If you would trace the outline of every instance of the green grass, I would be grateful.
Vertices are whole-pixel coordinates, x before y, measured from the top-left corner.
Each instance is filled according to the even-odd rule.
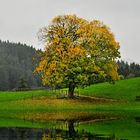
[[[35,91],[27,91],[13,92],[0,92],[0,102],[10,101],[21,100],[23,99],[36,98],[44,96],[42,97],[46,96],[45,97],[47,96],[48,97],[52,96],[52,93],[48,90],[37,90]]]
[[[31,128],[47,128],[45,127],[49,128],[53,128],[54,126],[56,127],[62,125],[62,123],[53,121],[42,121],[44,122],[30,120],[29,122],[29,120],[15,119],[11,118],[13,119],[9,118],[0,118],[0,127],[16,127]]]
[[[83,89],[79,89],[79,92],[84,95],[93,96],[109,98],[120,99],[118,100],[129,101],[134,101],[136,97],[136,96],[140,96],[140,76],[139,78],[135,78],[124,80],[118,81],[113,85],[108,83],[104,83],[92,85]]]
[[[16,116],[22,114],[20,115],[27,113],[34,113],[55,112],[99,112],[103,111],[110,112],[116,112],[139,113],[140,111],[140,101],[135,101],[136,96],[140,95],[140,78],[132,78],[134,79],[129,79],[116,82],[116,84],[112,85],[108,83],[103,83],[89,86],[84,89],[79,89],[81,95],[82,94],[88,96],[93,96],[105,98],[111,98],[116,99],[118,100],[114,102],[112,101],[91,101],[87,100],[77,99],[72,100],[64,98],[65,99],[56,99],[55,96],[56,94],[51,91],[47,90],[26,91],[24,92],[0,92],[0,115],[1,117],[8,116]]]

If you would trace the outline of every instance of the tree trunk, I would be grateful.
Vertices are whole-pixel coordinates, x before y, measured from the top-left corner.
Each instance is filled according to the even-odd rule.
[[[68,98],[74,98],[74,92],[75,86],[72,84],[69,85]]]

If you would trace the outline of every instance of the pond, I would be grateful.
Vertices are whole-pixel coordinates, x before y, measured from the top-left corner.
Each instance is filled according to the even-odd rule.
[[[67,119],[51,120],[47,120],[43,121],[35,120],[30,121],[17,119],[0,118],[0,140],[68,140],[120,140],[140,140],[140,117],[125,117],[127,118],[122,117],[118,118],[119,117],[97,116],[93,116],[93,118],[90,114],[90,116],[82,117],[82,116],[78,119]]]

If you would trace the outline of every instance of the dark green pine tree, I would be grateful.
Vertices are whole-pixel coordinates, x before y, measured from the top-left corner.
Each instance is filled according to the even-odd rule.
[[[33,74],[34,71],[36,66],[35,65],[36,62],[32,59],[37,57],[36,53],[39,52],[34,48],[25,44],[17,43],[12,43],[8,41],[0,41],[0,90],[11,90],[18,87],[19,85],[19,81],[21,77],[25,77],[23,78],[26,79],[26,83],[28,87],[38,87],[42,86],[41,81],[39,76]],[[38,59],[35,60],[38,61]]]

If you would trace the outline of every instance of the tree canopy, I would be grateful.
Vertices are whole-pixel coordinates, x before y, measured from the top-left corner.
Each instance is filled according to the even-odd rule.
[[[75,15],[66,15],[62,16],[58,16],[53,19],[49,26],[41,28],[39,32],[39,37],[44,43],[45,47],[44,51],[41,56],[40,61],[36,69],[36,70],[41,76],[44,84],[56,87],[56,86],[67,87],[69,88],[69,97],[73,97],[74,89],[77,87],[84,87],[102,80],[112,82],[116,80],[119,80],[119,76],[117,72],[118,68],[116,63],[116,59],[120,57],[119,49],[120,47],[113,34],[107,26],[98,20],[88,21],[82,18],[80,18]]]

